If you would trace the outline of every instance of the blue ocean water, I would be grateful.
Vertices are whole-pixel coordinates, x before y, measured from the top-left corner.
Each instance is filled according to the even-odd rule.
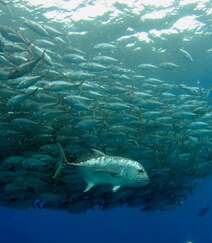
[[[0,236],[1,242],[8,243],[14,242],[19,243],[43,243],[50,242],[54,243],[63,242],[91,242],[96,243],[100,242],[107,243],[105,242],[118,243],[133,242],[154,243],[158,242],[163,243],[186,243],[191,242],[193,243],[212,242],[211,225],[211,212],[202,217],[198,216],[198,212],[202,208],[212,204],[211,188],[212,184],[210,179],[200,183],[200,187],[181,207],[167,211],[162,212],[144,213],[137,209],[122,208],[114,209],[104,212],[96,210],[81,214],[72,215],[68,213],[59,211],[51,211],[38,209],[18,210],[1,208]]]
[[[208,0],[82,0],[13,0],[0,0],[0,176],[0,243],[30,243],[97,242],[126,243],[131,242],[154,243],[212,243],[211,225],[212,221],[212,196],[211,192],[212,156],[212,88],[211,84],[212,68],[212,2]],[[77,173],[65,163],[72,162],[72,166],[90,156],[93,149],[102,150],[105,154],[118,156],[138,161],[143,165],[149,179],[149,184],[138,187],[134,185],[112,183],[113,178],[122,175],[113,166],[106,171],[109,175],[108,183],[93,183],[87,192],[85,174]],[[119,190],[112,192],[113,187],[117,185]],[[62,152],[58,155],[58,143]],[[93,168],[98,175],[99,169]]]

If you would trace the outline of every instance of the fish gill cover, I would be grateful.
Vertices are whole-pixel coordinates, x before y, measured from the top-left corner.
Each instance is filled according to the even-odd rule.
[[[0,205],[12,207],[29,207],[33,206],[68,210],[74,213],[97,207],[103,209],[124,205],[142,207],[143,210],[161,210],[180,205],[195,187],[195,180],[212,175],[212,130],[211,87],[205,83],[211,77],[212,47],[211,41],[212,15],[212,5],[210,0],[159,1],[155,0],[131,1],[122,0],[66,1],[41,1],[37,0],[19,1],[0,0]],[[97,149],[110,156],[118,156],[138,161],[144,167],[149,179],[149,183],[139,188],[123,187],[113,193],[109,185],[99,185],[84,193],[86,184],[78,170],[69,164],[76,164],[89,158],[94,158],[93,149]]]

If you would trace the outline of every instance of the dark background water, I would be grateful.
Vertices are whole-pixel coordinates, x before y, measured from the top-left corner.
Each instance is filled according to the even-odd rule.
[[[0,242],[5,243],[45,243],[49,242],[53,243],[74,242],[82,243],[87,242],[97,243],[101,242],[120,243],[126,242],[159,243],[188,243],[189,241],[193,243],[208,243],[212,242],[212,234],[211,229],[212,217],[211,219],[212,212],[210,211],[202,217],[198,216],[198,212],[202,208],[212,204],[212,196],[211,192],[212,180],[201,182],[201,186],[197,189],[191,197],[185,201],[181,207],[162,212],[158,212],[144,213],[137,209],[122,208],[105,211],[92,211],[82,214],[71,214],[66,212],[56,211],[50,211],[43,209],[38,209],[18,210],[1,208],[0,211],[1,218],[0,223]]]

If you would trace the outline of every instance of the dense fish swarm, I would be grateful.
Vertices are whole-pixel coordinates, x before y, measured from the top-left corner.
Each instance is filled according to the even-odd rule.
[[[198,84],[194,86],[174,79],[176,74],[195,62],[195,58],[184,47],[180,46],[177,53],[185,59],[183,64],[171,58],[163,58],[159,61],[143,63],[141,58],[135,66],[127,65],[121,57],[120,45],[129,40],[128,47],[132,46],[137,53],[143,51],[130,44],[130,38],[136,39],[135,35],[128,38],[118,36],[112,41],[91,42],[89,49],[77,46],[78,40],[82,45],[84,36],[92,30],[79,31],[70,25],[65,25],[47,20],[43,15],[47,10],[41,6],[32,10],[26,6],[22,9],[19,1],[13,6],[6,2],[0,0],[0,168],[0,205],[16,207],[40,207],[65,209],[75,213],[96,207],[104,209],[121,205],[140,206],[145,210],[164,209],[182,204],[184,199],[191,193],[195,185],[194,180],[212,175],[212,110],[208,100],[210,91]],[[140,188],[123,188],[113,193],[107,186],[98,186],[84,193],[85,184],[75,168],[71,167],[68,163],[76,163],[93,157],[92,149],[97,149],[110,155],[123,157],[138,161],[143,165],[150,179],[150,183]],[[160,78],[161,73],[167,72],[173,79]],[[162,49],[159,54],[163,55]]]

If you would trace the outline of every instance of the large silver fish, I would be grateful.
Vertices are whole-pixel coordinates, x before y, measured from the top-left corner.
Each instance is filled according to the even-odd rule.
[[[97,157],[78,163],[69,163],[70,165],[78,167],[80,173],[87,185],[84,191],[85,192],[89,191],[92,188],[97,185],[111,185],[113,193],[117,191],[123,187],[141,187],[149,183],[149,178],[145,170],[141,164],[136,161],[121,157],[115,156],[110,156],[103,153],[95,150]]]

